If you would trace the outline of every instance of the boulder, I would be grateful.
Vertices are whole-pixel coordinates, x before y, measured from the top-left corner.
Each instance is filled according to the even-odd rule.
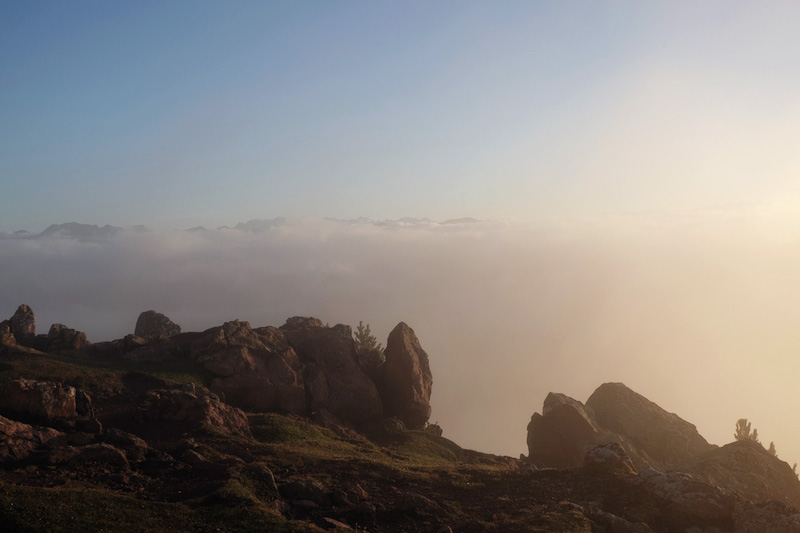
[[[534,413],[529,424],[527,441],[530,461],[535,464],[559,468],[574,467],[583,465],[587,452],[600,443],[601,430],[588,413],[582,403],[562,394],[550,392],[544,402],[542,414]]]
[[[160,423],[166,428],[182,432],[207,431],[228,434],[250,435],[249,425],[246,415],[239,409],[221,402],[218,397],[203,387],[198,387],[194,393],[178,390],[154,390],[148,391],[143,402],[138,407],[144,421]]]
[[[36,335],[36,328],[34,312],[29,306],[23,304],[19,306],[15,313],[9,321],[9,327],[17,343],[24,346],[32,346]]]
[[[542,414],[534,413],[528,426],[528,444],[530,461],[537,465],[562,468],[581,466],[586,453],[595,446],[615,442],[619,444],[632,461],[636,468],[649,467],[664,470],[670,465],[713,449],[697,431],[695,426],[668,412],[620,383],[607,383],[602,385],[590,396],[585,405],[562,394],[550,393],[544,402]]]
[[[764,502],[770,500],[782,501],[800,508],[800,482],[790,466],[768,452],[757,442],[750,440],[740,440],[702,454],[672,466],[671,470],[690,473],[697,478],[730,491],[735,492],[754,502]]]
[[[170,337],[181,333],[181,328],[164,315],[153,310],[148,310],[140,314],[137,321],[134,334],[136,336],[145,338],[152,337]]]
[[[29,456],[34,450],[63,435],[64,434],[52,428],[32,426],[0,416],[0,462],[11,460],[21,460]]]
[[[690,458],[714,448],[697,431],[694,425],[663,409],[643,396],[633,391],[621,383],[604,383],[587,399],[586,406],[592,411],[595,422],[603,428],[626,438],[640,453],[650,458],[656,467],[661,467]]]
[[[228,403],[251,410],[274,411],[301,415],[306,413],[306,401],[300,360],[281,330],[271,327],[252,329],[248,323],[236,320],[206,331],[203,336],[192,344],[191,356],[216,376],[211,385],[213,391],[224,395]]]
[[[21,417],[48,421],[63,420],[71,421],[77,417],[76,402],[76,389],[70,386],[65,386],[60,383],[20,379],[4,384],[0,389],[0,411],[13,414]]]
[[[402,321],[390,333],[385,351],[385,361],[381,368],[380,391],[386,415],[399,417],[409,429],[423,429],[431,414],[430,398],[433,380],[429,365],[428,356],[421,346],[413,330]]]
[[[383,407],[375,384],[359,366],[357,360],[357,351],[350,327],[340,324],[333,327],[326,327],[317,318],[294,317],[289,319],[280,329],[284,334],[289,344],[293,348],[304,368],[303,373],[307,408],[312,416],[318,409],[326,409],[345,424],[356,427],[381,420],[383,413]]]
[[[46,350],[77,350],[85,348],[90,344],[88,341],[85,333],[68,327],[62,324],[52,324],[47,337]]]

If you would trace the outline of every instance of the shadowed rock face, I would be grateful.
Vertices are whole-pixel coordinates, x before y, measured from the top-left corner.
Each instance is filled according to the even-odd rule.
[[[31,452],[50,441],[63,434],[55,429],[44,427],[36,427],[0,416],[0,461],[15,460],[20,460],[29,456]]]
[[[402,321],[393,329],[388,338],[385,353],[385,362],[382,368],[381,392],[387,416],[398,416],[409,429],[418,429],[423,428],[431,413],[430,399],[433,381],[427,354],[422,348],[413,330]]]
[[[307,407],[311,414],[324,408],[343,422],[357,427],[380,420],[383,415],[383,407],[376,386],[366,373],[361,369],[357,361],[357,351],[350,327],[340,324],[333,327],[325,327],[317,318],[292,317],[279,329],[284,333],[289,344],[297,354],[304,368],[303,372]]]
[[[223,403],[216,395],[212,394],[206,389],[201,387],[191,391],[167,390],[149,390],[144,401],[139,407],[145,421],[161,423],[173,430],[188,431],[206,430],[231,435],[235,434],[249,436],[250,432],[248,420],[244,412],[239,409]]]
[[[671,464],[694,456],[712,449],[711,445],[698,433],[694,425],[663,409],[643,396],[633,391],[621,383],[607,383],[600,386],[587,400],[586,406],[592,413],[597,424],[607,430],[626,437],[632,445],[646,453],[652,460],[661,465]]]
[[[630,457],[637,468],[645,466],[663,469],[673,463],[690,458],[713,449],[697,431],[695,426],[668,412],[620,383],[608,383],[601,386],[594,392],[585,405],[562,394],[550,393],[544,403],[542,414],[534,413],[528,426],[528,443],[530,458],[534,463],[557,467],[573,467],[583,464],[585,453],[596,445],[611,442],[618,442]]]
[[[298,358],[282,331],[273,327],[252,329],[248,322],[230,321],[219,327],[207,330],[192,346],[193,357],[218,377],[213,380],[210,388],[215,392],[223,394],[227,402],[238,406],[256,410],[285,412],[295,414],[306,414],[305,390],[302,377],[302,367]]]
[[[17,343],[26,346],[32,346],[36,335],[36,328],[34,312],[29,306],[23,304],[19,306],[9,322],[11,332]]]
[[[27,419],[32,418],[49,421],[61,419],[73,420],[77,417],[76,402],[76,389],[70,386],[66,386],[58,383],[20,379],[4,384],[0,390],[0,409],[7,413],[13,413]]]
[[[85,348],[90,344],[87,339],[85,333],[68,327],[62,324],[53,324],[50,329],[47,338],[47,350],[77,350]]]
[[[790,466],[765,450],[761,444],[751,440],[744,440],[734,442],[673,465],[670,469],[689,473],[712,484],[742,495],[751,500],[756,501],[778,500],[796,506],[800,506],[800,482]]]
[[[145,338],[152,337],[170,337],[181,333],[181,328],[164,315],[153,310],[149,310],[141,313],[138,318],[135,330],[134,335]]]
[[[588,413],[581,403],[563,394],[550,392],[545,400],[542,414],[534,413],[528,426],[528,446],[531,460],[545,465],[562,468],[581,465],[587,452],[600,441],[601,430]]]

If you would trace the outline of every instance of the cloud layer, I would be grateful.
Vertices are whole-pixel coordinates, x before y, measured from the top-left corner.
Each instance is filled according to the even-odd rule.
[[[800,277],[800,250],[796,236],[775,229],[791,227],[774,210],[729,208],[677,216],[641,214],[536,226],[499,222],[455,221],[448,223],[412,220],[377,223],[368,220],[342,221],[312,219],[255,221],[230,229],[161,232],[128,230],[82,239],[71,237],[26,238],[6,234],[0,240],[0,316],[10,316],[19,303],[33,306],[41,332],[57,321],[86,332],[92,341],[111,340],[132,332],[139,312],[150,309],[165,313],[186,330],[201,330],[238,317],[256,326],[280,325],[291,315],[315,316],[330,324],[368,322],[382,341],[399,320],[411,324],[430,356],[434,378],[433,415],[451,439],[470,448],[513,455],[526,452],[525,425],[551,389],[584,401],[601,382],[618,380],[693,423],[713,443],[729,442],[736,419],[747,416],[767,443],[773,439],[781,457],[800,461],[800,436],[786,418],[800,399],[795,383],[800,373]]]

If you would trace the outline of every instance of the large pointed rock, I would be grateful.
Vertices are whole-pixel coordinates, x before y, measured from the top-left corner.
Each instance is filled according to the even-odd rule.
[[[583,465],[586,452],[598,445],[617,442],[638,468],[646,467],[665,469],[670,465],[714,449],[697,431],[694,425],[667,411],[620,383],[607,383],[602,385],[590,396],[585,405],[562,394],[550,393],[544,402],[542,414],[534,413],[528,426],[528,443],[530,460],[535,464],[553,467],[576,467]]]
[[[694,425],[669,412],[621,383],[606,383],[597,388],[586,402],[587,408],[591,410],[598,425],[607,430],[623,436],[655,462],[656,466],[664,466],[690,458],[714,448],[698,432]]]
[[[306,401],[300,361],[281,330],[273,327],[251,329],[249,322],[235,320],[205,331],[202,337],[192,344],[193,357],[200,362],[217,377],[212,381],[211,390],[222,394],[228,403],[247,409],[261,411],[273,411],[297,414],[306,414]]]
[[[357,351],[350,327],[340,324],[333,327],[326,327],[317,318],[303,317],[292,317],[279,329],[284,333],[289,344],[297,354],[304,367],[304,378],[308,411],[312,415],[322,409],[327,410],[344,423],[356,427],[378,421],[383,417],[383,407],[376,386],[367,374],[362,370],[357,361]]]
[[[19,306],[15,313],[9,321],[10,330],[17,343],[24,346],[33,346],[36,335],[36,328],[34,312],[29,306],[23,304]]]
[[[422,348],[414,332],[407,324],[400,322],[389,335],[385,352],[385,362],[382,367],[381,386],[380,390],[384,404],[386,416],[395,416],[401,419],[409,429],[419,429],[423,427],[431,415],[430,399],[433,381],[427,354]]]

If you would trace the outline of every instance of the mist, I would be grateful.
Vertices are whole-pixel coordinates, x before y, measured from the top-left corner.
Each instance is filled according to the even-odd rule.
[[[431,422],[439,422],[447,437],[470,449],[515,456],[526,452],[526,425],[549,391],[560,391],[583,402],[602,382],[619,381],[694,424],[706,439],[719,445],[732,441],[736,419],[748,417],[764,443],[775,442],[780,459],[800,462],[800,433],[790,410],[800,399],[795,383],[800,372],[800,249],[796,222],[770,206],[731,206],[713,210],[675,214],[639,213],[534,224],[503,221],[436,223],[428,221],[387,222],[290,219],[203,231],[125,231],[101,240],[0,237],[0,317],[7,318],[24,302],[34,309],[40,334],[56,321],[86,332],[93,343],[132,334],[139,312],[150,309],[164,313],[188,331],[202,330],[233,319],[248,320],[253,326],[280,325],[291,315],[314,316],[329,324],[367,322],[382,342],[400,320],[411,325],[429,356],[434,379]]]

